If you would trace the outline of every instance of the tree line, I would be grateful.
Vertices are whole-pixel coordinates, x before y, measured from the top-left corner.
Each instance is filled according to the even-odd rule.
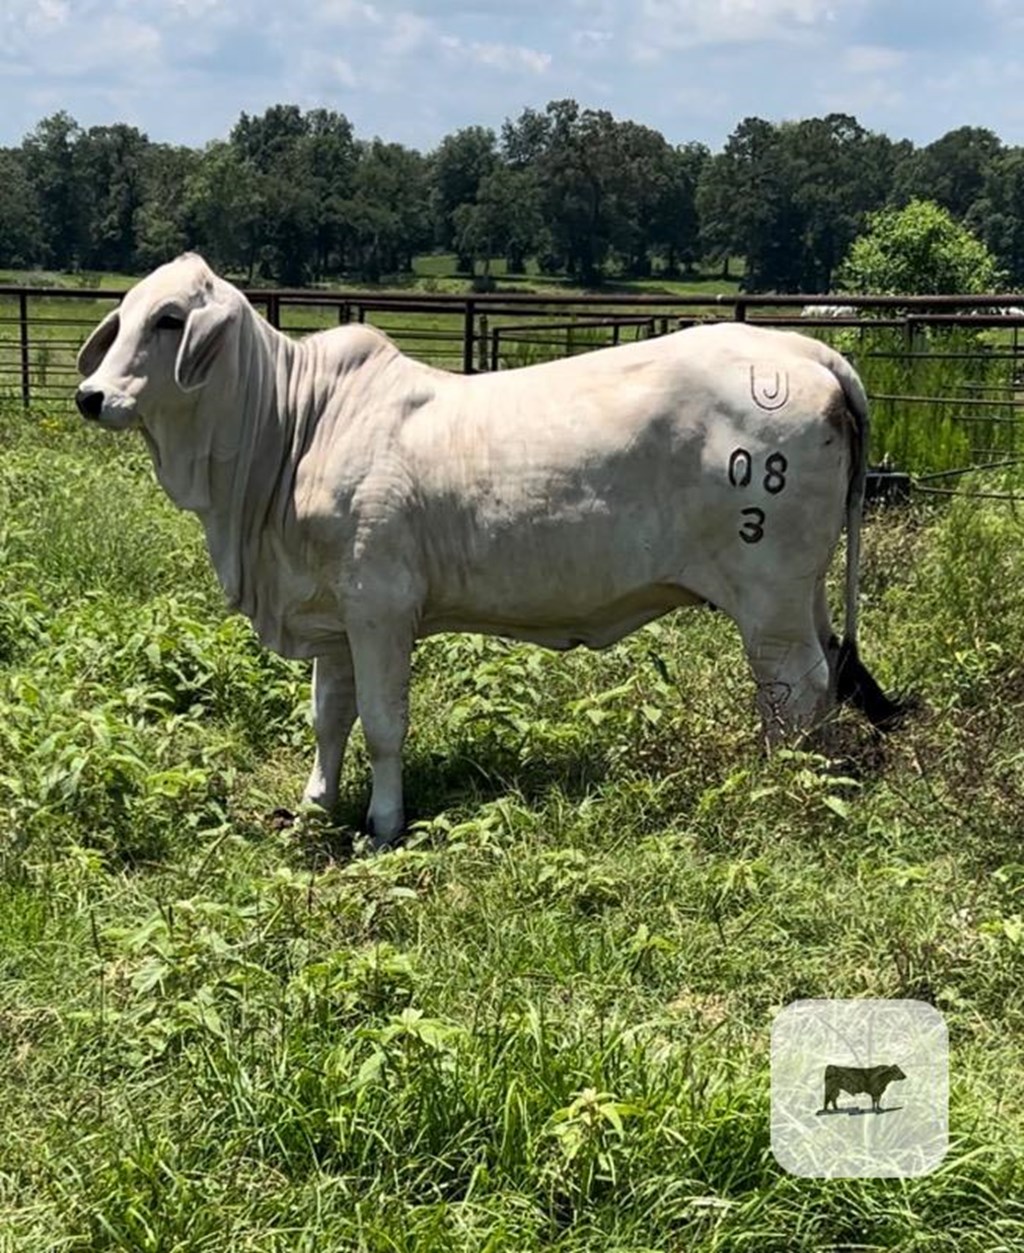
[[[196,148],[155,143],[132,125],[82,127],[64,111],[43,119],[18,147],[0,148],[0,266],[140,273],[190,247],[201,250],[220,268],[247,280],[297,284],[349,277],[372,281],[410,271],[414,255],[434,249],[455,252],[460,269],[471,273],[502,257],[512,273],[534,258],[542,271],[592,286],[611,274],[633,277],[688,272],[700,263],[728,268],[731,257],[745,258],[745,286],[756,291],[828,291],[838,266],[871,213],[918,199],[936,202],[985,242],[1011,285],[1024,285],[1024,148],[1007,146],[989,129],[963,126],[922,147],[867,130],[846,113],[777,124],[755,117],[743,119],[717,154],[701,143],[671,144],[655,129],[562,99],[507,120],[499,131],[473,125],[446,135],[429,154],[377,138],[361,140],[344,114],[277,104],[256,117],[243,112],[227,138]]]

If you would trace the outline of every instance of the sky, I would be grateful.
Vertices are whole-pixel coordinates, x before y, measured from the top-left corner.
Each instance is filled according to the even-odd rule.
[[[673,144],[698,140],[718,151],[742,117],[754,115],[774,121],[846,111],[870,129],[923,144],[960,125],[988,126],[1008,144],[1024,144],[1024,0],[0,0],[0,145],[16,145],[44,117],[63,108],[83,126],[133,123],[155,141],[199,146],[227,135],[241,112],[259,113],[276,102],[334,109],[347,115],[361,138],[379,137],[428,151],[449,132],[476,123],[499,129],[505,119],[565,97],[659,129]]]

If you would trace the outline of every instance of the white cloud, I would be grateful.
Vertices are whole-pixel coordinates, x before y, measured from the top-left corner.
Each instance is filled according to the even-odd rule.
[[[471,41],[467,42],[456,36],[442,36],[440,42],[449,53],[457,57],[468,57],[477,64],[502,71],[509,72],[527,71],[534,74],[542,74],[551,66],[552,58],[549,53],[518,45]]]
[[[855,74],[877,74],[896,69],[904,65],[908,58],[907,53],[901,50],[885,46],[865,45],[852,45],[843,53],[843,66]]]
[[[417,52],[429,41],[436,37],[433,23],[419,14],[409,11],[402,11],[390,19],[390,32],[383,45],[383,51],[392,56],[401,57]]]
[[[573,8],[585,13],[587,22],[593,27],[608,28],[614,25],[619,18],[628,18],[629,12],[622,7],[621,0],[570,0]]]
[[[218,10],[222,10],[223,0],[169,0],[169,9],[189,22],[195,24],[208,21],[214,18]]]
[[[163,57],[163,38],[156,26],[115,12],[105,16],[88,28],[81,31],[71,47],[63,46],[61,58],[48,69],[54,78],[78,79],[100,71],[109,71],[115,59],[119,70],[103,85],[106,90],[115,90],[118,84],[131,87],[143,84]]]
[[[320,0],[313,10],[313,17],[324,24],[335,24],[344,26],[362,23],[376,26],[382,22],[382,17],[379,11],[374,5],[363,0]]]
[[[1024,15],[1019,0],[986,0],[986,7],[991,14],[998,22],[1006,24],[1009,28],[1018,30],[1024,26]]]
[[[818,111],[845,113],[856,116],[863,122],[869,117],[901,114],[908,102],[908,98],[902,89],[888,80],[864,76],[852,84],[838,87],[832,86],[822,87],[820,95],[815,103]],[[891,138],[900,138],[900,128],[897,124],[886,127],[876,127],[887,131]],[[813,111],[808,107],[807,113]]]
[[[988,125],[1008,143],[1024,144],[1023,0],[931,0],[926,22],[916,10],[919,0],[513,0],[314,0],[295,6],[276,0],[0,0],[0,144],[16,143],[47,113],[64,108],[86,126],[129,120],[156,139],[198,145],[227,134],[241,110],[256,114],[277,101],[339,109],[350,117],[359,135],[376,135],[428,149],[450,130],[477,123],[494,127],[523,109],[565,97],[659,128],[673,144],[698,139],[716,148],[744,115],[796,119],[836,109],[854,114],[870,128],[926,143],[956,124]]]
[[[28,15],[27,25],[30,30],[36,30],[65,25],[70,15],[69,5],[63,0],[36,0],[33,10]]]
[[[614,39],[614,33],[609,29],[579,28],[572,31],[570,35],[570,45],[575,52],[583,56],[600,56],[609,51]]]
[[[664,52],[707,45],[804,40],[836,15],[833,0],[642,0],[639,14],[644,29],[633,45],[634,56],[641,60],[659,60]]]
[[[359,79],[349,61],[339,56],[314,52],[304,55],[301,64],[301,79],[307,81],[317,93],[339,87],[352,90],[360,86]]]

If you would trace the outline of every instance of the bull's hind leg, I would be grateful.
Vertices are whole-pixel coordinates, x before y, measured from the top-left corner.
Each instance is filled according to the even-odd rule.
[[[767,744],[772,747],[794,737],[815,730],[823,723],[832,706],[832,688],[829,661],[817,631],[812,605],[808,602],[802,611],[793,615],[791,604],[764,612],[746,612],[739,621],[746,654],[757,684],[757,701]]]
[[[313,673],[313,716],[316,739],[316,759],[303,796],[304,803],[316,805],[330,812],[337,805],[340,774],[346,746],[356,717],[355,685],[351,652],[346,639],[334,652],[315,658]]]

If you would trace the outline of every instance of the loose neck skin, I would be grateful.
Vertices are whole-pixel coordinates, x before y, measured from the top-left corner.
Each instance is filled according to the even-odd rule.
[[[401,355],[386,338],[364,328],[295,341],[270,326],[245,302],[206,384],[186,400],[186,407],[151,425],[147,436],[161,484],[179,507],[196,513],[203,524],[210,555],[230,606],[249,616],[267,639],[272,632],[269,620],[280,615],[270,607],[276,593],[267,581],[274,565],[260,560],[260,547],[285,531],[293,517],[293,486],[297,467],[320,423],[361,409],[360,394],[371,390],[379,371]]]
[[[254,590],[247,572],[255,556],[256,532],[270,512],[274,491],[288,463],[298,423],[294,382],[304,348],[261,320],[247,304],[240,307],[237,323],[207,383],[196,392],[189,409],[152,424],[145,433],[159,481],[177,506],[196,513],[203,525],[212,561],[230,606],[252,616],[255,611]]]

